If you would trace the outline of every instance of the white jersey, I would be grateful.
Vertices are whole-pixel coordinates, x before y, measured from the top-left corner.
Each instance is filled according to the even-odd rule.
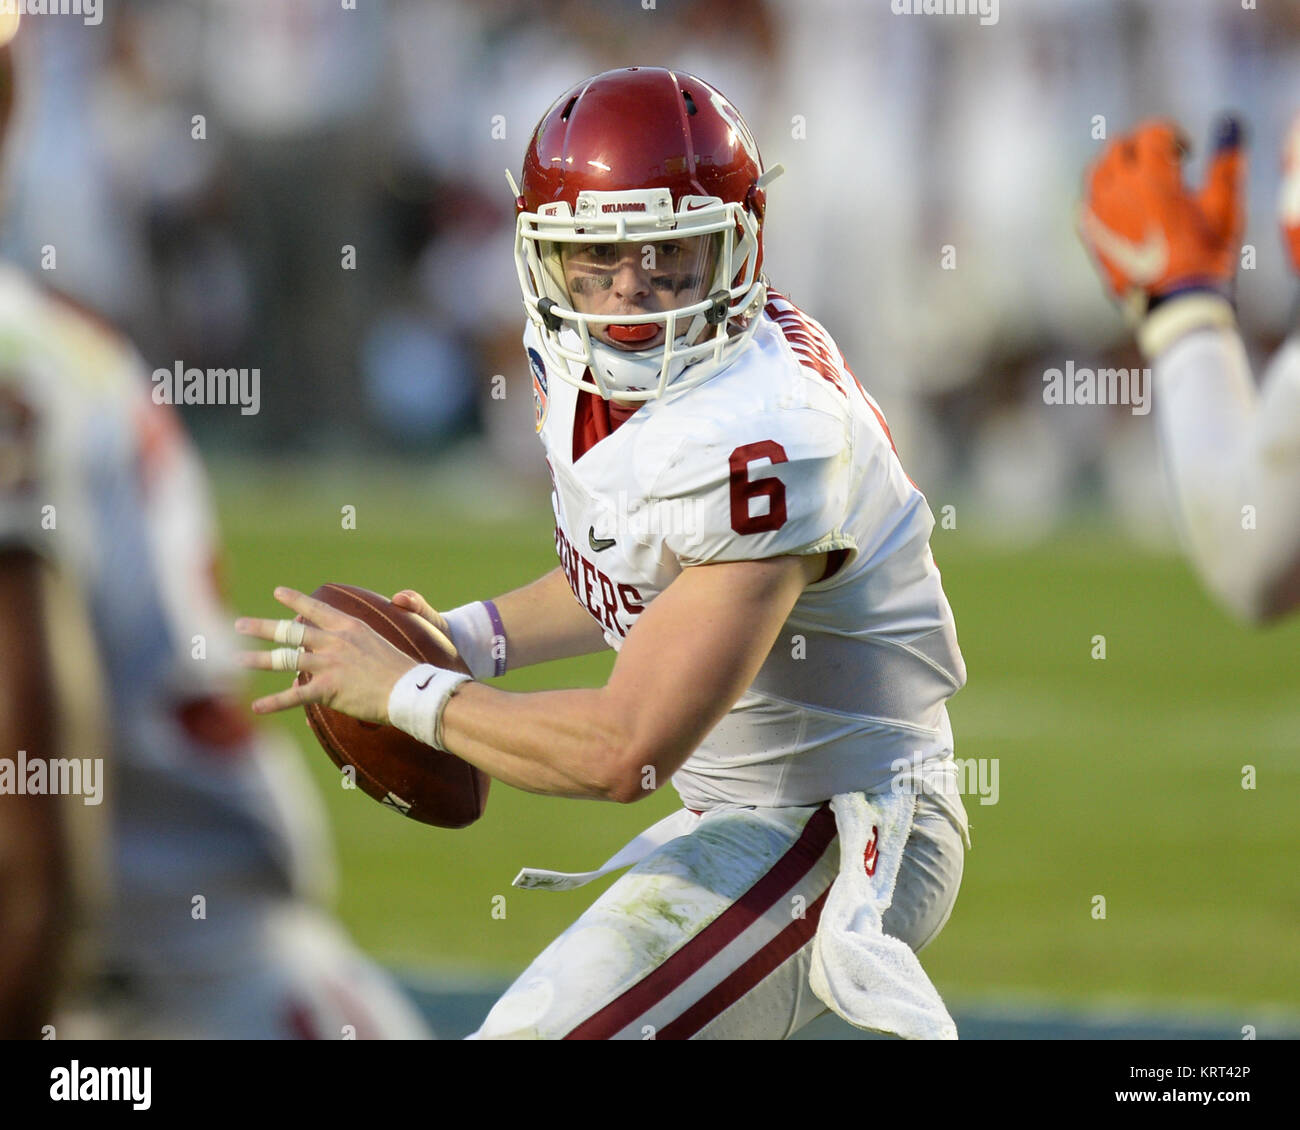
[[[1202,580],[1226,607],[1250,621],[1300,605],[1300,340],[1291,340],[1276,355],[1257,394],[1245,350],[1236,330],[1206,329],[1186,335],[1155,359],[1156,401],[1162,451],[1183,536]]]
[[[934,521],[925,499],[903,471],[881,412],[857,382],[827,332],[783,298],[772,294],[751,344],[731,365],[701,385],[651,401],[585,452],[574,450],[590,397],[548,370],[531,325],[523,338],[533,371],[539,429],[554,482],[557,553],[575,595],[617,650],[643,609],[690,565],[824,553],[844,559],[832,576],[806,587],[753,684],[672,779],[686,807],[704,811],[725,804],[782,807],[815,804],[842,792],[881,790],[906,766],[951,759],[953,741],[945,703],[966,681],[952,616],[928,542]]]
[[[241,949],[222,933],[238,916],[228,913],[232,903],[288,893],[320,882],[319,860],[327,855],[315,839],[322,826],[302,769],[285,758],[281,747],[251,730],[243,711],[225,696],[236,686],[230,618],[216,595],[214,527],[203,469],[171,409],[153,403],[147,370],[122,338],[0,265],[0,546],[28,546],[52,560],[81,596],[95,637],[111,718],[100,748],[67,750],[65,756],[104,758],[104,800],[111,822],[109,961],[158,964],[200,944],[234,955]],[[226,906],[203,930],[191,929],[191,899],[197,893]]]

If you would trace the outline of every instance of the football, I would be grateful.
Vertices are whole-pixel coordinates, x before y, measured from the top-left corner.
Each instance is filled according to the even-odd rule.
[[[353,770],[357,787],[377,801],[413,819],[442,828],[462,828],[475,822],[484,812],[491,778],[453,754],[427,746],[392,726],[363,722],[315,703],[304,707],[310,727],[326,752],[339,768]],[[392,604],[386,597],[359,587],[331,583],[320,586],[311,596],[366,623],[388,641],[418,661],[469,673],[463,662],[449,651],[423,619]],[[298,680],[308,681],[311,675],[302,673]]]

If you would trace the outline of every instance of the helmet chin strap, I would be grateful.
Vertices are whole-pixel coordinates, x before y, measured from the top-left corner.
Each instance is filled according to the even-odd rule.
[[[663,346],[655,350],[653,356],[615,349],[593,336],[591,340],[591,352],[593,365],[599,368],[604,383],[616,397],[619,391],[657,388],[663,366]],[[680,355],[670,360],[667,388],[671,388],[672,384],[684,369],[689,358]]]

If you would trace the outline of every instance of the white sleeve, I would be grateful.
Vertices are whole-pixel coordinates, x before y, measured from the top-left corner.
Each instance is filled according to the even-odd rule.
[[[1245,350],[1235,329],[1207,329],[1187,334],[1158,356],[1155,362],[1157,416],[1163,454],[1178,517],[1193,562],[1207,587],[1237,616],[1256,623],[1298,604],[1295,581],[1300,574],[1300,342],[1290,341],[1273,360],[1257,395]]]
[[[844,423],[813,410],[790,410],[779,416],[768,414],[743,415],[690,437],[656,480],[651,494],[659,499],[683,503],[682,521],[667,525],[665,544],[683,566],[760,559],[787,554],[808,555],[840,548],[857,548],[845,529],[852,462]]]

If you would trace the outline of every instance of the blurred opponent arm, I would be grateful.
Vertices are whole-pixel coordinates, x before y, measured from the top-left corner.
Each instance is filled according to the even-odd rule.
[[[1242,342],[1235,329],[1206,329],[1184,336],[1155,358],[1156,401],[1162,451],[1189,555],[1204,583],[1230,611],[1248,623],[1266,623],[1300,606],[1300,336],[1294,337],[1280,350],[1268,368],[1258,395]]]
[[[1189,145],[1173,123],[1153,120],[1110,142],[1086,174],[1079,232],[1113,294],[1123,303],[1136,327],[1139,346],[1154,366],[1156,419],[1176,514],[1191,560],[1203,582],[1227,609],[1248,623],[1265,623],[1300,605],[1300,336],[1279,352],[1257,395],[1231,299],[1245,217],[1245,160],[1240,123],[1226,117],[1219,125],[1203,188],[1196,190],[1184,183],[1182,164]],[[1300,122],[1288,152],[1283,224],[1296,268],[1300,271]]]

